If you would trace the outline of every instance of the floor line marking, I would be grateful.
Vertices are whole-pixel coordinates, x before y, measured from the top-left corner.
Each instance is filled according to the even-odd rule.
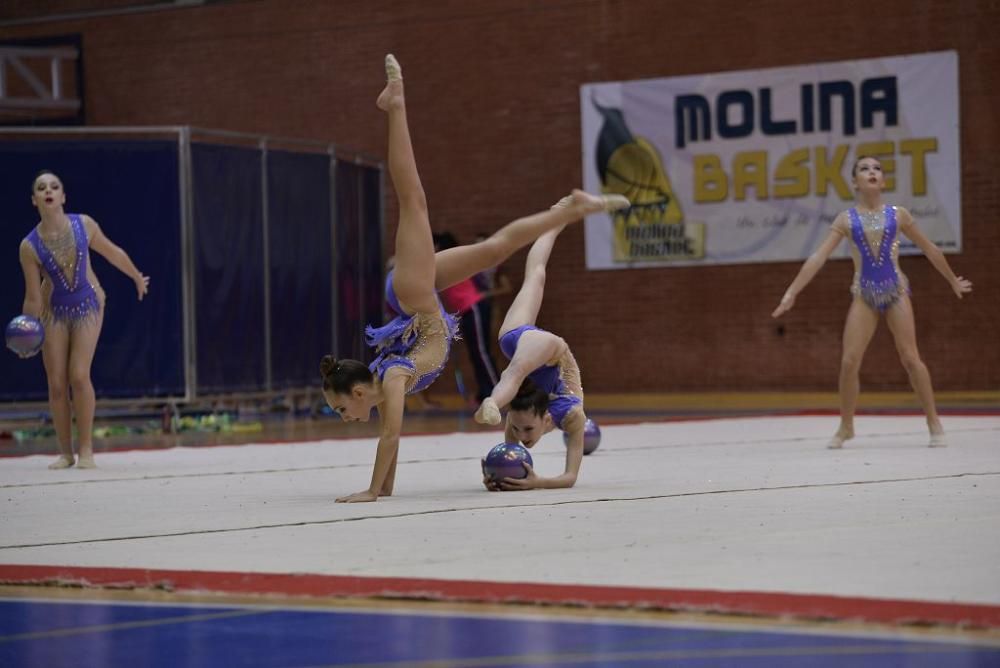
[[[793,485],[686,492],[672,494],[573,500],[567,501],[480,506],[464,508],[447,508],[378,515],[372,515],[260,525],[150,534],[22,544],[0,545],[0,550],[7,550],[114,542],[202,535],[309,526],[321,526],[368,520],[384,520],[442,514],[529,508],[539,508],[602,503],[645,501],[715,495],[830,488],[954,479],[966,477],[1000,476],[998,472],[969,472],[931,476]]]
[[[28,488],[69,485],[102,484],[156,480],[219,477],[332,470],[341,470],[371,467],[370,461],[356,463],[319,466],[255,469],[243,471],[225,471],[202,473],[169,474],[101,479],[75,480],[64,480],[48,482],[0,484],[0,489]],[[716,441],[676,444],[615,447],[614,449],[602,451],[602,457],[615,454],[672,448],[705,447],[721,447],[729,445],[751,445],[761,443],[791,443],[807,441],[827,441],[827,437],[799,437],[767,438],[751,440]],[[481,455],[446,457],[400,460],[400,464],[429,464],[449,462],[476,461],[481,460]],[[921,432],[889,432],[864,434],[863,438],[886,438],[925,434]],[[1000,428],[967,428],[969,429],[949,430],[948,434],[1000,431]],[[132,452],[165,452],[172,449],[151,448],[136,450]],[[267,444],[244,443],[251,446]],[[479,433],[477,432],[453,432],[457,433]],[[550,455],[555,453],[539,453],[543,455]],[[36,454],[26,456],[41,456]]]

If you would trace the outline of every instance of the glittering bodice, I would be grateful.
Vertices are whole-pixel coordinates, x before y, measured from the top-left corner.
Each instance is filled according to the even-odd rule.
[[[866,256],[876,265],[884,261],[883,241],[888,241],[888,253],[893,258],[898,257],[898,251],[899,243],[898,236],[895,232],[895,224],[887,226],[887,212],[888,206],[881,210],[875,211],[861,211],[856,209],[860,223],[860,230],[866,242]],[[887,232],[890,236],[887,240],[886,236]]]
[[[855,266],[855,272],[852,288],[854,294],[859,295],[875,308],[884,309],[908,291],[908,284],[898,265],[899,249],[898,226],[894,207],[888,205],[879,210],[867,212],[853,208],[849,210],[851,251]]]
[[[64,231],[53,237],[49,238],[39,233],[39,240],[50,254],[57,268],[56,276],[48,276],[54,282],[58,281],[65,289],[71,290],[75,287],[76,269],[79,251],[76,236],[74,232],[74,226],[71,222],[66,227]],[[46,266],[47,274],[49,273],[50,266]]]
[[[39,224],[26,238],[33,248],[44,270],[46,280],[42,284],[42,290],[48,307],[42,321],[47,321],[49,316],[61,321],[80,323],[98,316],[103,303],[103,296],[89,267],[89,242],[83,222],[79,214],[67,214],[69,224],[65,230],[54,236],[43,238]]]

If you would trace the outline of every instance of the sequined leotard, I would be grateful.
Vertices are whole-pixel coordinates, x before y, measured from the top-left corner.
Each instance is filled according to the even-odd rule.
[[[378,355],[368,368],[382,380],[387,370],[395,365],[413,372],[406,385],[407,394],[417,393],[429,386],[441,373],[448,359],[452,341],[457,337],[458,329],[457,321],[443,309],[438,299],[439,309],[438,313],[425,313],[407,314],[399,303],[392,285],[394,273],[390,271],[386,278],[385,295],[387,303],[398,315],[385,325],[376,328],[369,325],[366,329],[367,344],[374,348]]]
[[[37,226],[25,237],[34,250],[45,271],[46,279],[43,283],[43,294],[47,294],[47,307],[42,316],[42,321],[47,324],[52,321],[63,323],[72,328],[97,317],[104,302],[104,294],[89,269],[89,243],[84,225],[79,214],[67,214],[71,225],[66,234],[74,237],[71,244],[69,240],[50,242],[52,249],[42,240]]]
[[[899,246],[898,226],[895,207],[887,205],[880,211],[862,214],[854,207],[848,211],[849,223],[836,227],[839,231],[851,240],[850,249],[856,267],[850,293],[861,298],[871,307],[884,312],[902,296],[909,293],[909,282],[898,266]]]
[[[558,428],[565,429],[565,421],[568,414],[583,403],[583,393],[579,367],[568,347],[559,359],[535,369],[528,376],[539,388],[548,393],[550,401],[548,410]],[[527,331],[546,331],[532,325],[524,325],[502,334],[499,341],[501,350],[508,359],[512,359],[516,351],[518,342],[523,333]]]

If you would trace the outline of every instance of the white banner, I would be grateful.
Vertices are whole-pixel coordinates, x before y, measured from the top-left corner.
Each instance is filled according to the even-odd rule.
[[[879,157],[886,179],[885,202],[909,208],[921,230],[945,252],[961,251],[961,216],[958,75],[957,52],[951,51],[898,57],[589,85],[581,86],[583,169],[586,190],[628,195],[634,206],[610,220],[608,215],[593,215],[585,221],[587,266],[592,269],[804,260],[816,248],[836,215],[854,203],[850,170],[858,155]],[[900,252],[914,252],[914,247],[903,237]],[[841,245],[838,256],[847,255],[846,243]]]

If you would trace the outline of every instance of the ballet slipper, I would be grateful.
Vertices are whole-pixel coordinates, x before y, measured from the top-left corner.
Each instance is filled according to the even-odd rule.
[[[387,112],[396,109],[401,109],[404,105],[404,100],[401,68],[398,62],[392,54],[387,54],[385,58],[385,66],[387,82],[383,90],[378,97],[376,101],[376,106],[380,109]]]
[[[74,460],[72,456],[60,455],[57,460],[48,465],[48,469],[55,470],[65,469],[74,466]]]
[[[385,68],[387,80],[389,82],[398,81],[402,81],[402,75],[401,66],[393,54],[387,54],[385,57]]]
[[[81,455],[78,457],[77,468],[82,469],[95,469],[96,465],[93,454],[89,455]]]
[[[617,194],[610,194],[608,195],[602,195],[601,198],[604,203],[604,211],[610,213],[623,209],[629,208],[632,204],[625,196]]]
[[[570,196],[562,198],[553,208],[567,208],[574,207],[585,215],[602,212],[610,213],[631,207],[630,201],[622,195],[618,194],[593,195],[581,190],[573,190]]]
[[[852,439],[854,435],[853,431],[845,432],[838,430],[836,434],[827,442],[827,449],[841,449],[846,441]]]
[[[491,397],[487,397],[480,405],[473,417],[477,423],[483,424],[496,425],[500,424],[501,416],[499,408]]]
[[[929,447],[933,448],[940,447],[947,447],[948,445],[946,434],[942,431],[943,432],[931,433],[930,436],[929,443]]]

